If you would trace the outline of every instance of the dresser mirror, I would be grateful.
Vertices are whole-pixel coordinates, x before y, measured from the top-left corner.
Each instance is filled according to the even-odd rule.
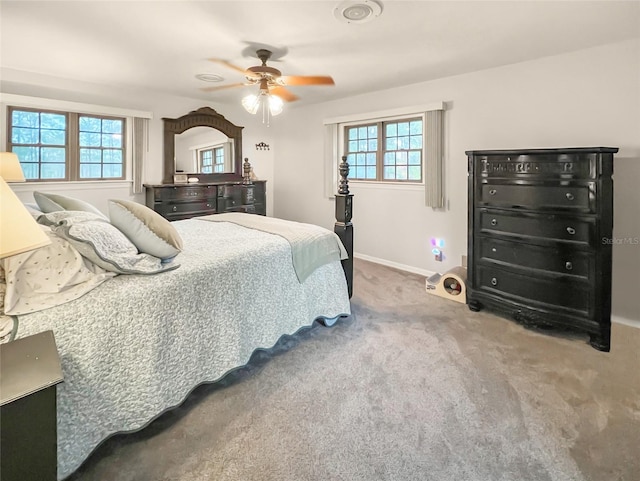
[[[168,184],[174,183],[174,175],[186,175],[190,178],[198,178],[200,182],[242,181],[242,127],[234,125],[210,107],[204,107],[175,119],[163,118],[164,128],[164,174],[163,183]]]

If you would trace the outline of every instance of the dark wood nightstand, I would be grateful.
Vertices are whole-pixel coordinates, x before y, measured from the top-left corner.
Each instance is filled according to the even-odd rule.
[[[33,480],[44,481],[57,479],[57,446],[56,385],[63,381],[60,361],[52,330],[0,345],[0,480],[5,481],[22,481]]]

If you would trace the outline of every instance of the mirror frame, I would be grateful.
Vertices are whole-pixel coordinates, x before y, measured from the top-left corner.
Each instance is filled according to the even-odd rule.
[[[173,184],[175,172],[175,135],[194,127],[210,127],[221,132],[234,141],[234,173],[216,173],[212,174],[198,173],[184,173],[192,177],[196,177],[202,182],[239,181],[243,180],[242,171],[242,131],[243,127],[234,125],[223,116],[210,107],[202,107],[176,119],[168,118],[162,118],[164,125],[164,184]]]

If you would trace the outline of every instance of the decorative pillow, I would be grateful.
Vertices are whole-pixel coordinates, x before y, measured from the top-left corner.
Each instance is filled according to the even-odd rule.
[[[39,223],[51,226],[52,230],[58,235],[69,241],[84,257],[106,270],[122,274],[153,274],[177,268],[178,264],[164,263],[158,258],[145,253],[140,253],[133,243],[119,230],[102,217],[88,212],[66,211],[59,211],[41,215],[38,219]]]
[[[80,254],[69,242],[53,233],[49,227],[42,225],[41,227],[52,243],[34,250],[8,257],[1,261],[6,278],[4,301],[4,313],[14,315],[27,314],[62,304],[78,298],[114,276],[114,273],[106,271],[83,258]]]
[[[111,223],[127,236],[130,241],[137,247],[140,252],[146,253],[166,261],[172,259],[182,251],[183,245],[180,235],[170,222],[159,214],[144,205],[135,202],[123,200],[109,200],[109,214]]]
[[[33,203],[24,203],[24,205],[29,213],[35,218],[37,219],[43,212],[38,206],[37,204]]]
[[[99,215],[104,219],[108,218],[92,205],[82,200],[57,194],[39,192],[35,191],[33,194],[37,204],[41,210],[45,213],[68,210],[69,211],[79,211],[90,212]]]

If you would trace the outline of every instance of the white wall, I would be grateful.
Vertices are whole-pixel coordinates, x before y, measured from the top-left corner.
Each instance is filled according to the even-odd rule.
[[[441,212],[425,207],[421,190],[398,187],[377,188],[353,182],[355,247],[357,253],[418,272],[443,271],[460,263],[460,257],[467,251],[467,161],[464,150],[588,146],[609,146],[621,148],[615,160],[615,237],[640,239],[640,188],[640,41],[635,40],[379,92],[303,108],[291,108],[278,120],[275,175],[276,183],[275,216],[329,226],[333,224],[333,202],[323,197],[323,119],[328,118],[440,101],[446,102],[445,127],[446,188],[447,208]],[[620,318],[640,322],[640,295],[636,292],[640,281],[640,245],[615,245],[613,249],[613,313]],[[439,264],[433,258],[429,241],[431,237],[445,238],[445,261]]]
[[[324,197],[323,138],[323,119],[445,100],[448,107],[445,122],[446,191],[448,207],[438,212],[424,206],[422,190],[412,188],[378,188],[352,183],[356,251],[360,254],[419,272],[444,271],[460,262],[460,256],[466,253],[467,229],[466,157],[464,151],[469,149],[586,146],[612,146],[621,148],[615,162],[615,216],[614,235],[619,238],[640,238],[640,190],[637,186],[640,176],[640,42],[635,40],[513,65],[305,107],[288,104],[283,114],[272,121],[271,127],[266,128],[257,116],[249,116],[239,106],[240,90],[237,104],[210,105],[234,123],[245,126],[243,133],[243,156],[250,159],[259,178],[267,180],[268,214],[332,227],[334,220],[334,203]],[[150,124],[150,146],[144,182],[159,183],[162,179],[162,117],[177,117],[206,104],[198,100],[92,84],[85,84],[3,69],[1,92],[151,111],[154,117]],[[613,245],[613,313],[620,318],[640,322],[640,296],[635,292],[640,280],[640,245]],[[88,184],[62,185],[56,188],[48,184],[47,191],[65,191],[93,203],[105,212],[108,198],[130,198],[144,203],[143,196],[132,196],[129,186],[113,188]],[[432,259],[429,242],[432,236],[446,239],[445,261],[439,264]],[[23,201],[32,202],[31,192],[41,186],[14,186]],[[254,145],[263,141],[271,146],[270,151],[257,151]]]
[[[2,102],[2,94],[12,94],[100,105],[151,112],[154,117],[150,120],[149,147],[144,176],[144,183],[161,183],[163,175],[163,117],[176,118],[203,106],[211,106],[233,123],[244,127],[243,134],[243,157],[248,157],[252,163],[259,178],[267,181],[267,214],[273,215],[273,151],[256,152],[255,144],[261,141],[269,143],[271,139],[271,132],[257,117],[247,114],[240,105],[240,98],[244,91],[238,88],[238,103],[226,104],[207,103],[201,100],[167,95],[155,92],[151,89],[143,91],[74,81],[7,69],[2,69],[0,87],[0,102]],[[34,202],[32,192],[38,190],[67,194],[90,202],[106,214],[108,210],[108,199],[114,198],[134,200],[144,204],[144,194],[131,194],[131,183],[116,182],[112,184],[104,183],[44,183],[11,184],[14,190],[23,202]],[[2,132],[6,131],[4,124],[6,117],[2,116]]]

